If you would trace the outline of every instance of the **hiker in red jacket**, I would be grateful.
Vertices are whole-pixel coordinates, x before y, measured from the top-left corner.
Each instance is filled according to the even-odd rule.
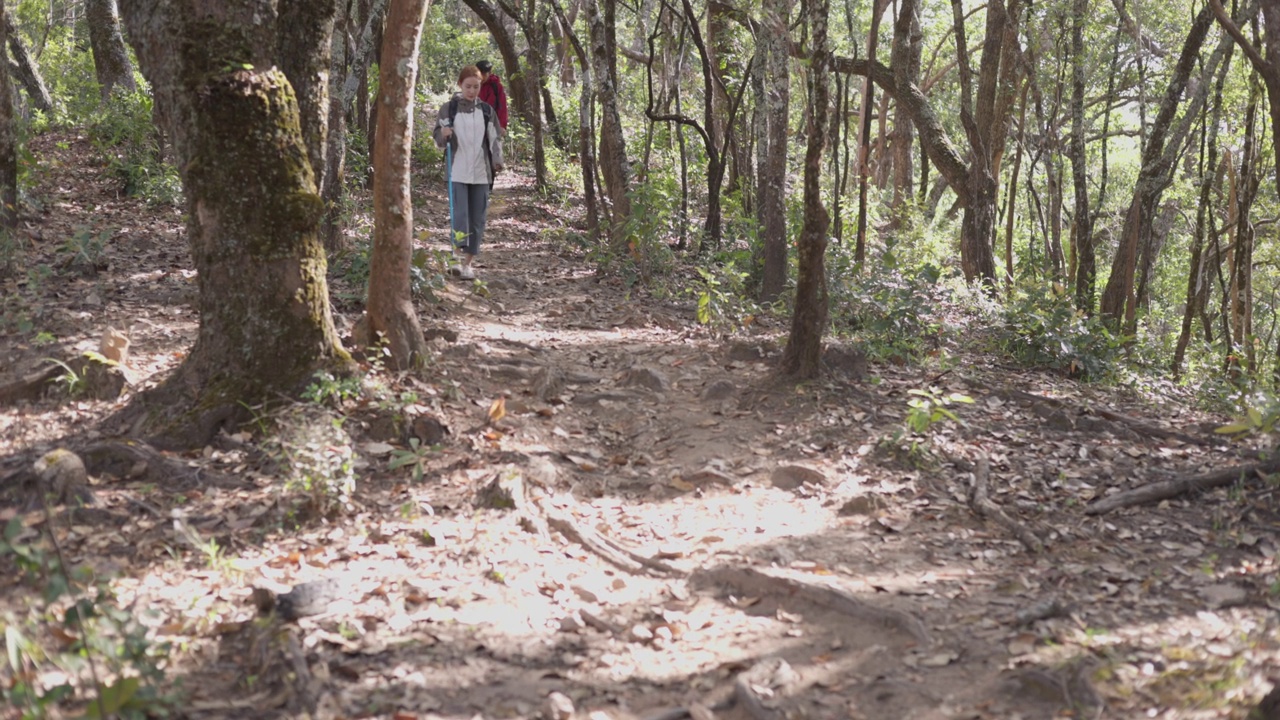
[[[479,99],[490,105],[495,111],[501,131],[505,134],[508,123],[508,105],[505,90],[499,76],[492,72],[492,63],[487,60],[481,60],[474,65],[482,72],[482,80]]]

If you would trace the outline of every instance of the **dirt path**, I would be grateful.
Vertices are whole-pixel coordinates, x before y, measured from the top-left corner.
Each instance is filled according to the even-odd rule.
[[[82,515],[61,532],[65,549],[112,581],[121,605],[136,611],[157,638],[175,643],[168,673],[190,693],[179,714],[194,717],[293,717],[311,707],[316,717],[566,717],[571,705],[581,717],[696,718],[1009,718],[1082,717],[1241,718],[1268,690],[1280,656],[1274,592],[1277,524],[1272,489],[1259,483],[1096,517],[1083,512],[1089,500],[1163,476],[1237,462],[1236,452],[1201,444],[1203,418],[1169,401],[1159,409],[1118,392],[1000,367],[988,357],[957,355],[947,367],[867,367],[857,359],[835,364],[823,380],[798,386],[779,381],[771,364],[785,326],[766,318],[741,337],[719,339],[696,325],[692,301],[661,300],[594,273],[580,250],[554,232],[572,211],[537,199],[518,178],[506,177],[495,203],[478,285],[451,280],[421,312],[435,352],[421,377],[371,374],[377,387],[328,411],[313,404],[298,410],[316,426],[336,412],[355,452],[356,484],[349,513],[301,522],[281,481],[280,450],[249,429],[183,461],[228,479],[222,485],[95,477],[99,514]],[[134,286],[128,311],[110,302],[88,313],[70,344],[88,342],[115,315],[176,318],[139,342],[138,368],[161,370],[192,327],[162,288],[170,272],[141,231],[120,231],[107,251],[123,260],[95,280],[106,289]],[[47,401],[3,412],[6,452],[36,447],[106,414],[113,403]],[[912,390],[931,386],[973,397],[960,425],[939,426],[921,446],[883,440],[901,429]],[[316,579],[329,582],[320,614],[289,622],[256,620],[253,587],[277,593]],[[396,463],[411,443],[446,428],[439,451],[421,453],[421,480]],[[443,237],[448,211],[425,190],[418,217],[430,237]],[[1010,524],[978,518],[969,499],[976,475]],[[5,606],[18,613],[36,590],[2,572]],[[1187,434],[1165,438],[1102,411],[1117,412]],[[217,541],[216,554],[171,521],[175,509],[199,539]],[[352,325],[354,304],[338,302],[341,326]],[[1016,531],[1046,547],[1032,554]],[[138,273],[161,272],[138,288]]]

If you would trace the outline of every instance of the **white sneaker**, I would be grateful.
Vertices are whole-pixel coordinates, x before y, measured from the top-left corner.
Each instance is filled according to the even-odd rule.
[[[469,260],[467,260],[460,266],[459,273],[459,278],[466,280],[472,280],[476,278],[476,275]]]

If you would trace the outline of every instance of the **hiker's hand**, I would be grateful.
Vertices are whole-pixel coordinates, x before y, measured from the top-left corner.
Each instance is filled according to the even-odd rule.
[[[498,163],[493,166],[494,173],[500,173],[505,169],[505,165],[501,163]]]
[[[452,136],[453,132],[452,127],[443,127],[441,130],[441,138],[446,141]]]

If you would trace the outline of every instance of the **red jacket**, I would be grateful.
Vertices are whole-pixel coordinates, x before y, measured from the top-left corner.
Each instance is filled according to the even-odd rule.
[[[508,125],[508,106],[506,94],[500,78],[496,73],[491,73],[487,80],[483,81],[479,93],[479,99],[490,105],[495,111],[500,126],[504,131]]]

